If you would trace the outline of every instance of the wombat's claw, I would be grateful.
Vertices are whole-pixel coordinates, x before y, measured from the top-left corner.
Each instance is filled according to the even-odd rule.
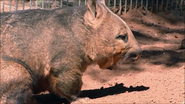
[[[112,70],[113,70],[114,66],[114,63],[113,65],[107,68],[107,69]]]

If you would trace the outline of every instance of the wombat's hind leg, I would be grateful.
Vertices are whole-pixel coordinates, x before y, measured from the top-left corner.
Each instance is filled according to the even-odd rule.
[[[10,61],[1,61],[0,77],[1,81],[0,86],[0,104],[30,104],[31,100],[32,90],[32,78],[30,76],[29,72],[21,65],[17,63]]]

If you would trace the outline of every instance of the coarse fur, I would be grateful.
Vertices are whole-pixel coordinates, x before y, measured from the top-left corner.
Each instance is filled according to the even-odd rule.
[[[31,102],[31,97],[32,93],[39,93],[42,91],[48,90],[57,94],[71,101],[75,100],[80,92],[82,84],[82,74],[90,64],[97,62],[101,69],[110,67],[113,65],[124,56],[126,60],[137,60],[141,53],[141,50],[131,31],[124,21],[112,12],[105,6],[104,1],[89,0],[85,6],[82,6],[69,8],[49,10],[43,10],[39,9],[33,10],[18,11],[11,13],[2,13],[1,16],[1,63],[0,76],[1,80],[0,87],[0,102],[9,104],[10,103],[20,104]],[[135,57],[131,57],[131,53],[137,56]]]

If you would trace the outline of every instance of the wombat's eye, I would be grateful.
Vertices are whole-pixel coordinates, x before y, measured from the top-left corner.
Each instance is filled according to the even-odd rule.
[[[116,36],[116,39],[120,39],[124,41],[126,43],[128,40],[128,35],[126,34],[124,35],[120,35]]]

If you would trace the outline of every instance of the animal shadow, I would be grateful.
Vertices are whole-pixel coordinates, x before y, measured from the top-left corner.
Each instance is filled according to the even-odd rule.
[[[89,90],[85,90],[81,91],[81,93],[78,97],[82,98],[84,97],[88,97],[92,99],[98,98],[110,95],[114,95],[122,93],[125,93],[126,91],[130,92],[137,91],[142,91],[147,90],[150,88],[148,87],[142,86],[132,87],[134,86],[126,87],[122,84],[124,83],[119,83],[121,84],[116,84],[116,85],[112,87],[106,88],[101,87],[100,89]]]
[[[99,98],[102,97],[110,95],[114,95],[127,92],[128,90],[128,92],[139,91],[144,91],[149,89],[149,87],[141,86],[140,86],[132,87],[134,86],[126,87],[122,84],[124,83],[119,83],[121,84],[117,84],[114,86],[106,88],[101,87],[100,89],[86,90],[81,91],[80,95],[77,97],[82,98],[87,97],[91,99]],[[33,97],[38,103],[43,104],[69,104],[69,102],[65,99],[53,94],[43,94],[41,95],[34,95]]]

